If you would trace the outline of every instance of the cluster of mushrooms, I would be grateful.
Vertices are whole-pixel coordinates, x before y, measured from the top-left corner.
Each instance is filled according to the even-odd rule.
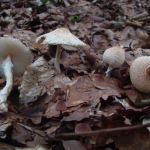
[[[150,93],[150,60],[150,56],[143,56],[135,59],[132,63],[130,67],[130,78],[132,83],[135,88],[144,93]],[[107,71],[104,73],[106,73],[106,77],[109,77],[110,75],[110,71],[114,68],[119,68],[124,62],[125,58],[125,54],[124,49],[118,46],[114,46],[114,47],[108,49],[104,52],[103,57],[103,61],[109,65]]]
[[[13,76],[18,76],[22,74],[25,70],[26,66],[30,64],[32,60],[31,53],[29,49],[19,40],[11,37],[5,36],[4,37],[0,37],[0,44],[1,42],[0,51],[1,52],[0,59],[0,76],[2,77],[6,77],[6,84],[4,88],[0,91],[0,113],[6,113],[8,110],[7,98],[9,95],[12,89],[13,83]],[[69,45],[71,46],[82,47],[87,45],[81,41],[71,33],[68,29],[64,28],[59,28],[49,33],[45,34],[41,36],[36,39],[36,43],[42,44],[46,44],[57,45],[57,49],[55,59],[54,65],[59,74],[61,73],[60,66],[61,45]],[[135,88],[136,88],[140,91],[146,93],[150,93],[150,57],[148,56],[145,56],[135,59],[130,68],[130,75],[131,81]],[[124,49],[118,46],[116,46],[106,50],[103,55],[103,61],[109,65],[107,70],[106,73],[106,77],[110,77],[110,73],[113,68],[119,68],[123,63],[125,59],[125,54]]]

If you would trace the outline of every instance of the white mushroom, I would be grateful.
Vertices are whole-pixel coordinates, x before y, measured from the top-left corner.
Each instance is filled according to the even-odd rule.
[[[132,83],[135,88],[144,93],[150,93],[150,56],[142,56],[144,57],[140,57],[134,60],[131,65],[130,68],[130,78]]]
[[[119,68],[123,63],[125,59],[125,54],[124,50],[120,47],[119,46],[115,46],[113,47],[112,47],[108,49],[106,49],[103,55],[103,61],[108,64],[109,64],[107,71],[104,73],[106,73],[106,77],[109,77],[110,75],[110,71],[115,68]]]
[[[59,28],[49,33],[43,35],[37,38],[36,41],[37,43],[46,44],[57,45],[57,50],[55,58],[55,62],[54,65],[56,69],[59,73],[61,72],[60,67],[60,61],[61,49],[61,45],[67,45],[79,47],[81,46],[85,46],[86,44],[81,41],[75,36],[66,28]]]
[[[6,79],[6,85],[0,92],[0,113],[4,113],[8,111],[7,100],[7,98],[12,89],[13,83],[13,75],[16,76],[17,76],[21,75],[24,71],[26,66],[31,63],[31,53],[27,47],[21,43],[18,39],[15,39],[11,37],[1,37],[0,40],[0,76],[4,77],[5,75]]]

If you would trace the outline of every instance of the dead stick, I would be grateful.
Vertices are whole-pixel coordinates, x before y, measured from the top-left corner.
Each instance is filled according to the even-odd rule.
[[[132,17],[132,20],[137,20],[148,16],[148,13],[146,11],[144,12]]]
[[[92,131],[81,133],[67,133],[57,134],[52,137],[54,138],[64,137],[75,136],[79,136],[92,135],[102,133],[109,133],[121,131],[134,130],[141,128],[147,127],[150,126],[150,122],[149,124],[141,125],[132,126],[122,127],[108,129],[104,129],[100,130]]]

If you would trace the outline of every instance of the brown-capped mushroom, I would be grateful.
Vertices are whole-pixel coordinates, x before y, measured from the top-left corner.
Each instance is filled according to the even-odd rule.
[[[130,67],[130,78],[132,83],[135,88],[144,93],[150,93],[150,56],[145,56],[137,58],[132,62],[132,63]]]
[[[109,65],[107,71],[104,73],[106,73],[106,77],[109,77],[110,75],[110,71],[115,68],[119,68],[123,63],[125,59],[125,54],[124,49],[123,49],[119,46],[116,46],[106,49],[103,55],[103,61]]]
[[[68,110],[67,109],[67,108],[63,100],[59,100],[59,101],[56,106],[56,111],[60,111],[60,115],[62,115],[62,111]]]
[[[26,66],[31,63],[31,53],[27,47],[20,42],[20,40],[10,37],[1,37],[0,40],[0,76],[4,77],[5,75],[6,79],[6,85],[0,92],[0,113],[4,113],[8,111],[7,100],[7,98],[12,89],[13,83],[13,75],[16,76],[17,76],[21,75],[24,71]]]
[[[85,123],[80,123],[76,125],[75,129],[75,133],[80,133],[78,134],[82,133],[85,133],[91,131],[91,129],[89,125]],[[80,141],[83,142],[84,142],[84,138],[82,138],[86,136],[83,135],[81,136],[80,137]]]
[[[55,59],[54,65],[56,69],[59,73],[61,72],[60,67],[60,61],[61,49],[61,45],[68,45],[78,47],[85,46],[86,44],[84,43],[75,36],[66,28],[59,28],[49,33],[42,35],[36,39],[36,42],[40,44],[46,44],[57,45],[57,49]]]
[[[75,133],[81,133],[91,131],[91,129],[89,125],[85,123],[80,123],[76,125],[75,129]]]

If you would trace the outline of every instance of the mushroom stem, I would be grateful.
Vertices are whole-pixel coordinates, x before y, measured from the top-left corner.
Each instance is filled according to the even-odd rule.
[[[105,77],[110,77],[110,71],[114,68],[110,65],[109,64],[107,71],[104,73],[106,73]]]
[[[61,73],[60,66],[60,62],[61,48],[61,44],[59,44],[58,46],[57,44],[57,49],[55,58],[55,62],[54,65],[59,74]]]
[[[7,98],[12,89],[13,81],[12,69],[13,65],[11,61],[11,56],[9,55],[8,54],[2,65],[4,72],[4,74],[6,78],[6,85],[0,92],[0,113],[6,113],[8,110]]]

